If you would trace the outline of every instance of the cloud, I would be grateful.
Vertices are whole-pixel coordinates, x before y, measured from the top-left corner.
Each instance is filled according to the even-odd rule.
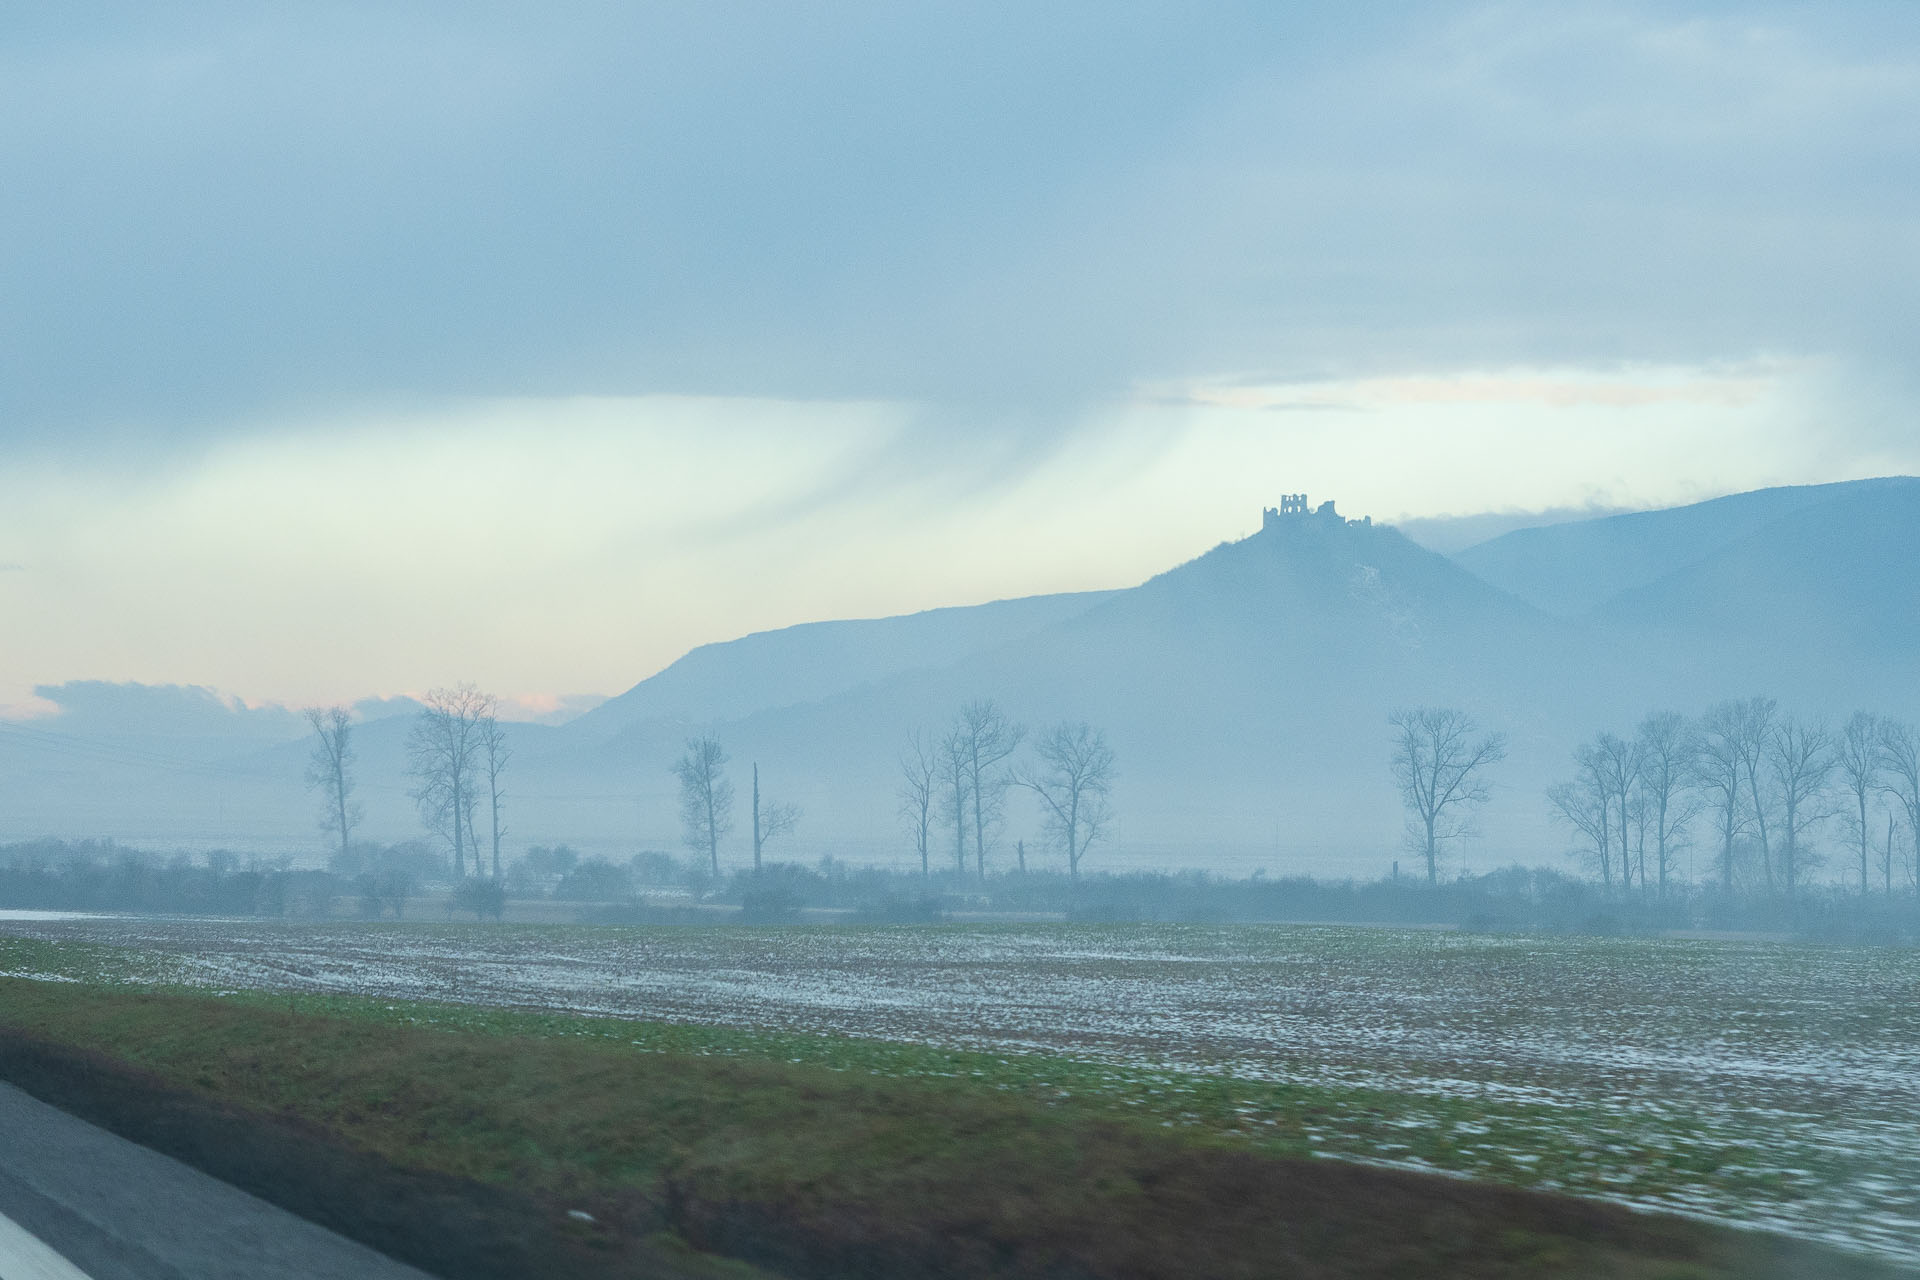
[[[146,734],[200,736],[246,736],[274,742],[300,735],[301,725],[298,715],[277,704],[255,705],[202,686],[80,680],[54,685],[38,685],[32,690],[36,701],[55,706],[58,729],[77,734]]]
[[[1403,376],[1324,382],[1288,381],[1267,384],[1250,377],[1205,381],[1189,386],[1154,389],[1144,398],[1150,402],[1212,408],[1293,412],[1327,410],[1364,411],[1386,407],[1531,406],[1538,408],[1696,406],[1740,408],[1754,406],[1776,392],[1782,379],[1807,372],[1808,368],[1777,362],[1750,362],[1739,368],[1690,368],[1682,366],[1631,366],[1615,370],[1517,368],[1498,372],[1464,371],[1443,376]]]
[[[1356,515],[1664,504],[1754,486],[1914,469],[1920,264],[1911,173],[1920,167],[1920,8],[1907,4],[1650,6],[1622,0],[1386,6],[1173,3],[763,6],[732,2],[514,7],[415,3],[268,8],[163,2],[64,8],[0,35],[0,167],[37,178],[0,189],[0,544],[33,569],[7,581],[15,703],[32,680],[91,675],[206,682],[302,703],[474,677],[494,689],[621,688],[695,643],[794,621],[1132,581],[1232,534],[1278,491],[1333,492]]]
[[[1341,6],[1016,5],[771,9],[730,5],[562,6],[537,23],[500,8],[429,4],[262,11],[193,5],[130,7],[113,20],[64,16],[0,44],[0,164],[44,176],[0,195],[0,415],[18,448],[58,450],[74,428],[177,445],[302,414],[416,398],[680,394],[902,402],[927,407],[929,436],[947,416],[1007,424],[1008,437],[1059,436],[1084,418],[1083,407],[1164,378],[1447,376],[1466,369],[1817,355],[1904,368],[1920,284],[1908,186],[1920,140],[1902,125],[1920,105],[1920,33],[1911,7],[1752,5],[1682,17],[1628,3],[1423,5],[1373,19]]]

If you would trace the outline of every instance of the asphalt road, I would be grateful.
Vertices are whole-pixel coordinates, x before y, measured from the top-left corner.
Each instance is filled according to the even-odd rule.
[[[0,1280],[428,1280],[425,1274],[299,1218],[172,1159],[129,1142],[57,1110],[8,1085],[0,1084]]]

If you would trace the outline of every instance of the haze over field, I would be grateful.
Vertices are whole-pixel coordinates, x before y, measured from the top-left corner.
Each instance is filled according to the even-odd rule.
[[[1453,702],[1511,738],[1473,861],[1554,857],[1542,796],[1579,740],[1655,709],[1765,692],[1801,714],[1913,713],[1913,486],[1920,458],[1910,334],[1920,298],[1910,120],[1920,106],[1920,22],[1911,6],[1420,4],[1377,19],[1337,6],[937,8],[487,10],[429,3],[262,12],[186,3],[51,14],[0,37],[0,160],[39,179],[0,192],[0,831],[316,853],[299,708],[354,705],[367,838],[417,832],[402,746],[418,697],[471,679],[513,720],[512,838],[620,850],[677,845],[671,762],[692,730],[710,730],[804,815],[787,855],[903,858],[891,787],[902,739],[987,696],[1032,727],[1083,716],[1110,735],[1121,769],[1109,861],[1377,874],[1392,862],[1401,819],[1386,772],[1383,718],[1396,703]],[[1374,525],[1304,522],[1262,532],[1259,511],[1302,489]]]
[[[10,8],[0,26],[0,988],[0,1273],[311,1276],[321,1264],[253,1261],[310,1230],[408,1273],[482,1280],[940,1275],[948,1280],[1653,1277],[1892,1280],[1920,1259],[1920,4],[1912,0],[1516,0],[878,3],[104,0]],[[278,1209],[241,1220],[190,1188],[210,1177]]]
[[[1893,478],[1813,488],[1761,491],[1689,507],[1518,530],[1444,558],[1387,527],[1325,513],[1277,516],[1267,528],[1125,590],[1037,597],[886,619],[811,624],[703,647],[564,724],[515,723],[508,811],[516,845],[562,841],[605,853],[679,848],[676,784],[668,769],[690,735],[712,733],[806,819],[782,854],[909,865],[914,851],[896,816],[897,756],[910,730],[938,730],[967,699],[990,696],[1028,725],[1085,718],[1107,730],[1122,764],[1112,839],[1095,864],[1374,876],[1402,857],[1402,814],[1389,771],[1388,712],[1415,703],[1459,705],[1513,740],[1467,866],[1556,860],[1570,839],[1549,825],[1546,786],[1570,772],[1572,747],[1602,728],[1628,732],[1650,709],[1702,710],[1709,702],[1763,691],[1799,714],[1838,721],[1860,706],[1903,718],[1919,715],[1920,479]],[[203,689],[82,684],[41,690],[62,712],[0,729],[0,762],[20,785],[0,832],[18,838],[71,828],[131,840],[319,853],[302,776],[310,744],[306,722],[285,708],[233,706]],[[358,741],[365,838],[397,841],[418,832],[404,749],[415,703],[361,703]],[[1004,867],[1023,838],[1043,865],[1038,814],[1016,801],[992,863]],[[725,849],[729,863],[747,856],[739,837]]]

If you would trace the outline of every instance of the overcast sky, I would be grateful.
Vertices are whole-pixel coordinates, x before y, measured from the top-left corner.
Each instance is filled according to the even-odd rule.
[[[1298,489],[1380,518],[1563,507],[1658,505],[1768,484],[1919,471],[1920,5],[1377,5],[1111,4],[159,4],[9,11],[0,46],[0,707],[30,708],[32,685],[84,678],[205,683],[254,700],[344,700],[469,679],[525,699],[622,690],[695,643],[804,620],[1133,582],[1257,525],[1260,506]]]

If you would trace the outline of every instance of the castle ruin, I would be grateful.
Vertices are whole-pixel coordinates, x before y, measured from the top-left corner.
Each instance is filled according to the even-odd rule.
[[[1370,516],[1348,521],[1338,515],[1333,499],[1323,502],[1316,508],[1310,506],[1307,493],[1281,495],[1280,506],[1263,508],[1262,532],[1270,530],[1286,521],[1311,518],[1326,520],[1330,522],[1370,526],[1372,522]]]

